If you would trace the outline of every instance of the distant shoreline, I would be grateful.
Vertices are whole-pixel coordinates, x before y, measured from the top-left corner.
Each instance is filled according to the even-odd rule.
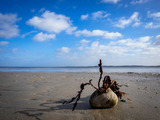
[[[0,71],[3,72],[99,72],[99,70],[98,66],[75,66],[59,67],[6,67],[2,66],[4,67],[0,67]],[[106,72],[110,73],[113,72],[125,73],[129,72],[142,73],[146,72],[149,73],[160,73],[160,66],[103,66],[103,71]]]
[[[0,68],[95,68],[99,66],[62,66],[48,67],[41,67],[33,66],[35,67],[25,66],[0,66]],[[160,67],[160,65],[151,66],[139,65],[126,65],[114,66],[110,65],[108,66],[102,66],[105,67]]]

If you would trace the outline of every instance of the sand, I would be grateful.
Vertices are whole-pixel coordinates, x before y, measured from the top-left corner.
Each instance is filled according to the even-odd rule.
[[[116,81],[120,84],[124,84],[129,87],[121,87],[120,90],[126,92],[128,97],[134,102],[131,102],[124,98],[126,102],[119,101],[117,106],[109,109],[92,109],[89,104],[89,97],[95,89],[90,86],[86,86],[76,108],[72,113],[73,104],[62,105],[63,101],[69,100],[76,95],[80,88],[79,87],[81,83],[88,82],[91,78],[93,81],[93,83],[96,87],[99,76],[99,73],[66,73],[38,72],[0,72],[0,120],[65,120],[127,120],[160,120],[160,74],[152,73],[105,73],[102,75],[110,75],[111,79]]]

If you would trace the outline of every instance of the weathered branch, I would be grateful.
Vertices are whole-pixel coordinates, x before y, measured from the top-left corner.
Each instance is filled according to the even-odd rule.
[[[100,63],[98,64],[99,68],[100,75],[98,83],[98,87],[100,90],[100,82],[102,78],[103,71],[102,66],[102,62],[100,58]]]
[[[89,81],[90,85],[97,90],[101,92],[98,88],[97,88],[91,83],[92,79],[90,80]]]
[[[76,97],[74,97],[69,101],[64,101],[63,104],[67,104],[73,102],[75,99],[76,101],[73,105],[72,111],[74,111],[75,107],[76,108],[78,100],[79,100],[83,91],[85,86],[88,85],[90,85],[97,90],[99,89],[94,86],[93,85],[91,82],[92,80],[93,79],[89,80],[89,82],[84,84],[83,82],[80,86],[80,91],[78,91],[78,93]]]

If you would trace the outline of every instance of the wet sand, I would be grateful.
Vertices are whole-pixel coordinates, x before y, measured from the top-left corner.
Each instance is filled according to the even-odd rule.
[[[73,113],[72,110],[73,104],[62,105],[63,101],[68,100],[75,96],[80,89],[79,87],[81,83],[87,82],[91,79],[93,80],[93,84],[97,87],[97,82],[99,78],[99,73],[70,73],[64,72],[58,73],[46,72],[0,72],[0,120],[65,120],[127,120],[160,120],[160,74],[152,73],[104,73],[103,76],[108,75],[110,76],[112,80],[116,80],[119,84],[123,84],[129,87],[121,87],[120,90],[126,92],[128,97],[134,102],[131,102],[124,98],[126,102],[119,101],[118,105],[113,108],[105,109],[92,109],[90,106],[88,101],[90,96],[95,89],[90,86],[86,86],[78,103],[77,107]]]

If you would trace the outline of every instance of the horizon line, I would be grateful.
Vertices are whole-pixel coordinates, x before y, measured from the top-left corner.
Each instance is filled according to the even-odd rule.
[[[90,68],[94,67],[98,67],[98,65],[93,65],[95,66],[0,66],[0,68],[83,68],[92,67]],[[160,67],[160,65],[104,65],[101,67]]]

